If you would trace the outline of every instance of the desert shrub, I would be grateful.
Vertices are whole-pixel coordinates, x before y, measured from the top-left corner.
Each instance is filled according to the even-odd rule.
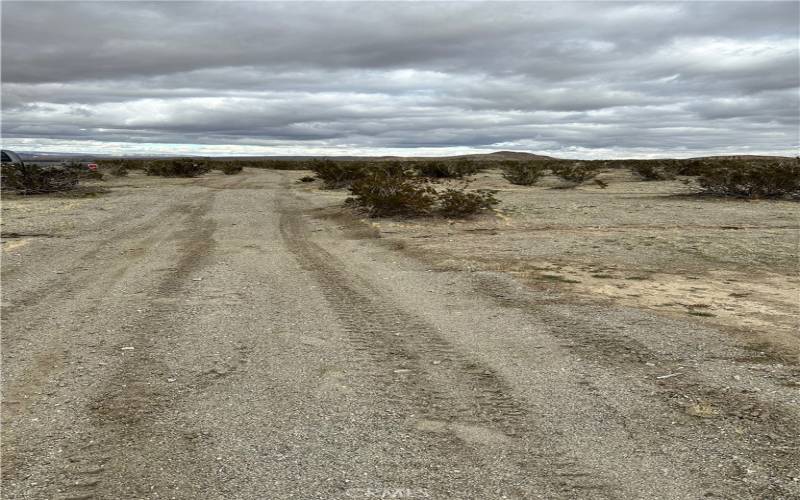
[[[299,182],[304,183],[308,183],[312,182],[316,180],[316,178],[311,176],[304,176],[299,179]]]
[[[314,172],[317,177],[323,181],[324,188],[333,189],[345,187],[351,185],[356,180],[360,179],[366,176],[368,172],[367,164],[363,162],[353,162],[335,161],[327,158],[319,159],[314,158],[308,164],[308,168]]]
[[[688,159],[686,160],[677,160],[676,163],[675,172],[677,175],[694,176],[700,176],[709,165],[709,162],[703,159]]]
[[[421,179],[404,175],[396,175],[383,169],[379,169],[353,181],[350,190],[352,197],[347,200],[349,204],[367,209],[372,216],[383,216],[400,215],[411,216],[429,213],[436,200],[436,192],[428,183]]]
[[[479,171],[479,167],[477,163],[467,158],[461,158],[454,160],[430,160],[417,164],[415,167],[421,176],[432,178],[462,178],[467,175],[473,175]]]
[[[97,170],[89,170],[83,167],[77,171],[78,176],[83,179],[98,180],[103,180],[103,173]]]
[[[140,159],[120,159],[118,160],[104,160],[99,162],[99,167],[100,171],[107,172],[113,176],[127,176],[130,170],[145,170],[147,164],[146,160]]]
[[[450,188],[436,195],[439,205],[438,212],[447,217],[462,217],[474,214],[483,210],[488,209],[499,203],[492,193],[488,191],[468,192],[463,189]]]
[[[531,162],[506,161],[501,163],[502,173],[503,177],[513,184],[518,185],[523,185],[528,186],[533,185],[545,174],[545,166],[543,163]]]
[[[800,197],[800,159],[789,159],[764,162],[733,160],[723,160],[704,167],[698,181],[704,193],[713,195],[751,198]]]
[[[674,168],[671,168],[671,165],[655,160],[643,160],[631,162],[630,169],[646,181],[667,180],[674,179]]]
[[[228,163],[224,163],[220,169],[225,175],[235,175],[243,171],[243,166],[239,163],[235,163],[232,162]]]
[[[583,162],[565,162],[553,164],[550,167],[553,173],[563,180],[569,183],[569,187],[575,187],[597,176],[598,172],[597,166],[588,164]]]
[[[122,162],[118,163],[114,163],[108,167],[108,171],[112,176],[119,177],[124,177],[128,175],[129,171],[125,163]]]
[[[30,194],[49,193],[73,190],[79,184],[79,175],[74,170],[62,167],[48,168],[42,168],[34,166],[3,165],[0,175],[0,184],[3,190],[17,192],[21,194]]]
[[[195,177],[208,172],[209,168],[206,161],[194,159],[182,159],[153,160],[149,162],[145,168],[147,175],[152,175],[166,177]]]

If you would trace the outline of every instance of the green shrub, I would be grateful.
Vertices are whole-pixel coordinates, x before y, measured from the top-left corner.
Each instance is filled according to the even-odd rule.
[[[314,158],[309,162],[308,168],[314,172],[318,178],[322,180],[325,188],[332,189],[346,187],[352,184],[355,180],[360,179],[366,176],[368,172],[367,164],[363,162],[353,162],[335,161],[327,158],[319,159]]]
[[[796,159],[767,161],[766,162],[731,160],[718,161],[704,167],[698,181],[705,194],[720,196],[755,198],[770,198],[791,196],[796,198],[800,196],[800,160]]]
[[[235,175],[243,171],[243,166],[239,163],[228,162],[222,165],[220,169],[225,175]]]
[[[581,162],[564,162],[552,164],[550,168],[554,174],[563,180],[569,183],[569,187],[574,187],[594,178],[599,173],[596,166]]]
[[[469,192],[459,189],[450,188],[436,195],[439,203],[439,213],[447,217],[462,217],[474,214],[500,203],[494,196],[492,192],[487,191]]]
[[[74,189],[79,184],[79,176],[77,172],[71,169],[62,167],[54,167],[44,168],[26,165],[25,166],[4,164],[0,173],[0,184],[3,190],[12,191],[22,194],[35,194],[68,191]]]
[[[472,175],[478,172],[479,168],[478,164],[471,160],[466,158],[462,158],[454,160],[430,160],[417,164],[415,167],[421,176],[432,178],[462,178],[467,175]]]
[[[505,161],[500,164],[503,172],[503,177],[513,184],[518,185],[523,185],[527,186],[534,185],[544,175],[546,167],[542,162],[529,162]]]
[[[436,200],[436,191],[422,179],[401,175],[395,175],[384,170],[376,170],[363,177],[353,180],[350,190],[352,197],[347,200],[349,204],[367,209],[372,216],[388,216],[397,215],[412,216],[430,213],[431,208]]]
[[[206,161],[188,158],[190,159],[177,159],[155,160],[149,161],[145,168],[147,175],[152,175],[166,177],[195,177],[203,174],[209,171],[209,167]]]

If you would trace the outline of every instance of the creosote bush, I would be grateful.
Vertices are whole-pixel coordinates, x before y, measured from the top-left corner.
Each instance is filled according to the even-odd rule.
[[[640,176],[644,181],[670,180],[675,178],[674,172],[675,168],[673,165],[657,160],[642,160],[638,161],[629,161],[631,170]]]
[[[447,178],[458,179],[477,173],[480,169],[477,163],[467,158],[452,159],[443,160],[429,160],[416,164],[415,167],[421,176],[437,179]]]
[[[129,175],[129,171],[124,163],[115,163],[108,167],[108,171],[112,176],[117,177],[124,177]]]
[[[205,161],[196,159],[178,159],[152,160],[146,165],[145,170],[148,175],[167,177],[195,177],[203,174],[209,171],[209,167]]]
[[[1,174],[0,184],[3,190],[16,192],[22,194],[37,194],[69,191],[77,187],[79,183],[79,174],[73,169],[59,167],[43,169],[35,166],[3,165]]]
[[[544,174],[546,170],[545,164],[541,162],[537,162],[503,161],[501,165],[503,177],[513,184],[518,185],[523,185],[527,186],[534,185]]]
[[[794,159],[765,162],[730,160],[718,161],[704,167],[698,181],[704,194],[720,196],[754,198],[767,198],[790,197],[800,200],[800,159]]]
[[[491,192],[468,192],[461,188],[449,188],[439,192],[434,188],[430,179],[414,175],[398,161],[375,167],[364,176],[352,182],[350,189],[352,196],[347,201],[348,205],[366,209],[371,216],[419,216],[437,213],[447,217],[464,217],[492,207],[499,202]]]
[[[447,217],[462,217],[474,214],[482,210],[491,208],[499,203],[492,193],[487,191],[469,192],[459,189],[449,188],[442,192],[437,194],[439,205],[439,213]]]
[[[415,216],[429,213],[435,201],[436,191],[426,182],[418,178],[395,174],[384,170],[377,170],[365,176],[353,181],[350,190],[352,197],[348,199],[348,203],[360,207],[366,208],[372,216],[390,216],[394,215]]]
[[[594,178],[599,173],[597,167],[583,162],[564,162],[551,165],[550,167],[553,173],[560,178],[569,183],[568,187],[575,187],[585,182]]]
[[[327,158],[319,159],[314,158],[308,164],[308,168],[314,172],[318,178],[322,180],[325,188],[332,189],[340,188],[350,186],[353,182],[366,176],[369,170],[364,162],[358,162],[335,161]]]
[[[243,167],[240,163],[234,163],[224,163],[219,169],[226,175],[235,175],[243,171]]]

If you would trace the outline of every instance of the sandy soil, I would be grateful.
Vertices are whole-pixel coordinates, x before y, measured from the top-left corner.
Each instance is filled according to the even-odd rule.
[[[509,185],[496,171],[477,176],[470,188],[497,190],[502,203],[493,215],[465,221],[421,220],[361,220],[377,229],[381,237],[400,242],[404,249],[442,268],[505,272],[533,287],[551,291],[553,299],[599,301],[606,299],[618,304],[645,309],[675,317],[694,316],[698,321],[727,327],[733,336],[768,345],[785,356],[796,356],[800,340],[800,206],[794,202],[729,200],[686,196],[694,190],[680,181],[644,182],[627,172],[609,171],[599,176],[611,184],[604,190],[592,184],[575,189],[553,189],[561,185],[556,178],[547,178],[534,188]]]
[[[500,211],[465,222],[438,220],[362,220],[339,207],[344,194],[295,182],[306,172],[247,171],[237,176],[208,175],[197,179],[158,179],[137,175],[102,183],[110,192],[92,197],[7,197],[3,200],[2,323],[2,469],[4,498],[368,498],[383,497],[461,499],[549,498],[800,498],[800,406],[792,289],[797,279],[797,207],[790,203],[705,200],[669,195],[684,185],[613,179],[608,189],[511,188],[494,173],[479,177],[475,185],[500,187]]]

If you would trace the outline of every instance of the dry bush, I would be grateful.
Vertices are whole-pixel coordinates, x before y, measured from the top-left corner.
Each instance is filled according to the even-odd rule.
[[[495,206],[498,202],[491,192],[468,192],[461,188],[449,188],[437,193],[428,178],[416,176],[399,161],[375,166],[363,177],[353,181],[350,190],[353,196],[346,201],[349,205],[365,208],[371,216],[419,216],[437,213],[447,217],[464,217]]]
[[[152,175],[166,177],[195,177],[210,171],[207,162],[197,159],[179,159],[152,160],[148,162],[145,168],[147,175]]]
[[[490,208],[499,203],[492,193],[488,191],[468,192],[463,189],[459,189],[449,188],[442,192],[437,194],[439,205],[438,212],[446,217],[463,217],[475,214],[479,212]]]
[[[352,197],[347,199],[349,204],[367,209],[371,216],[390,216],[394,215],[415,216],[430,213],[432,207],[436,200],[436,192],[428,183],[421,179],[403,175],[395,175],[391,172],[381,169],[353,181],[350,190]]]
[[[77,172],[71,169],[60,167],[40,168],[42,167],[13,165],[3,164],[0,176],[0,184],[3,190],[16,192],[22,194],[37,194],[69,191],[75,189],[79,183],[79,176]]]
[[[239,163],[228,162],[223,164],[220,169],[225,175],[235,175],[243,171],[243,166]]]
[[[675,178],[675,167],[670,162],[658,160],[634,160],[628,162],[630,169],[641,177],[644,181],[670,180]]]
[[[129,174],[129,170],[124,163],[116,163],[108,167],[109,174],[115,177],[124,177]]]
[[[587,181],[592,179],[598,175],[598,166],[584,162],[559,162],[551,165],[550,168],[555,175],[568,183],[567,187],[575,187]]]
[[[523,185],[528,186],[533,185],[545,174],[546,168],[545,163],[532,161],[524,162],[509,160],[501,162],[501,166],[503,173],[503,177],[513,184],[518,185]]]
[[[787,197],[800,198],[800,159],[776,160],[766,162],[735,160],[724,160],[705,165],[698,180],[704,194],[731,197],[760,198],[772,198]]]
[[[414,166],[421,176],[438,179],[444,178],[459,179],[465,176],[477,173],[480,169],[479,165],[475,162],[467,158],[462,158],[453,160],[449,159],[437,160],[427,160]]]
[[[325,188],[332,189],[347,187],[357,180],[365,177],[368,173],[367,163],[363,162],[354,162],[336,161],[326,158],[321,159],[312,159],[308,164],[308,168],[314,172],[318,178],[322,180]]]

